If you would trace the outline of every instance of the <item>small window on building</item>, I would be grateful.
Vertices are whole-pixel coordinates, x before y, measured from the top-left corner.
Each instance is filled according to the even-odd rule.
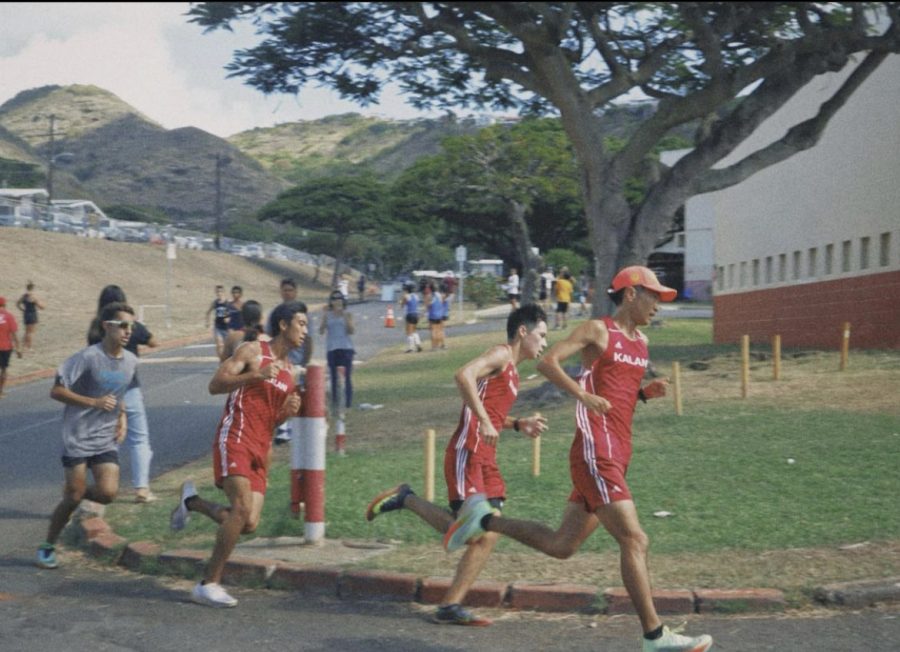
[[[787,268],[787,258],[786,254],[779,254],[778,275],[778,281],[782,282],[786,280]]]
[[[849,272],[851,268],[852,243],[850,240],[842,241],[841,268],[841,272]]]
[[[735,264],[728,264],[728,289],[735,287]]]
[[[818,274],[817,248],[813,247],[808,249],[808,277],[815,278]]]
[[[679,233],[676,238],[677,246],[681,248],[685,248],[685,234],[683,233]]]
[[[880,235],[880,242],[879,263],[882,267],[890,265],[890,248],[891,232],[885,232]]]
[[[801,268],[802,252],[798,250],[793,252],[792,277],[794,280],[801,278]]]
[[[752,284],[757,287],[760,283],[760,260],[755,258],[752,262]]]
[[[825,246],[824,267],[824,274],[829,275],[833,273],[834,244],[829,244]]]
[[[739,281],[740,287],[745,287],[747,284],[747,265],[746,261],[741,261],[740,266]]]
[[[869,265],[870,237],[862,237],[860,240],[860,270],[868,269]]]
[[[725,277],[724,267],[721,266],[717,268],[716,281],[717,289],[721,291],[724,289],[724,275]]]
[[[772,283],[774,279],[773,272],[773,256],[767,256],[765,260],[765,282],[768,284]]]

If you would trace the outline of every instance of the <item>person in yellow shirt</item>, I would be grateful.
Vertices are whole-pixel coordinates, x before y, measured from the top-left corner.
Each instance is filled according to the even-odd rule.
[[[557,306],[555,314],[555,318],[554,329],[567,328],[567,315],[568,307],[571,302],[573,290],[572,276],[568,269],[564,267],[556,281],[556,288]]]

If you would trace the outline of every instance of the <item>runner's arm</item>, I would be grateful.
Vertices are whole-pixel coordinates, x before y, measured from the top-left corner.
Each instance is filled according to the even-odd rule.
[[[605,413],[613,406],[603,397],[586,392],[577,382],[568,376],[560,364],[574,354],[582,354],[589,347],[594,347],[601,353],[605,350],[608,340],[608,330],[601,320],[588,320],[577,327],[563,340],[555,344],[542,356],[537,365],[537,370],[555,385],[568,393],[594,412]]]
[[[275,362],[262,368],[259,367],[260,346],[258,342],[249,342],[244,346],[238,347],[234,354],[221,363],[210,382],[208,389],[210,394],[226,394],[236,389],[252,383],[276,377],[281,367],[279,363]]]

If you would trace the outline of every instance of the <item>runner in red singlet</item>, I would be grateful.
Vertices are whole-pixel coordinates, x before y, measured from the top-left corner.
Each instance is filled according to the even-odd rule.
[[[468,498],[444,541],[449,551],[486,533],[501,533],[561,560],[570,557],[599,525],[603,525],[620,546],[620,566],[625,587],[642,623],[644,652],[705,652],[713,644],[710,636],[685,637],[663,626],[653,606],[647,559],[649,541],[641,526],[625,477],[631,457],[631,425],[636,400],[665,396],[667,382],[659,379],[640,386],[648,363],[647,340],[637,327],[649,324],[661,301],[673,301],[676,291],[661,285],[650,268],[636,266],[624,268],[614,277],[609,293],[617,308],[612,318],[590,320],[577,327],[566,339],[552,346],[537,367],[550,381],[576,398],[576,433],[570,452],[570,470],[574,487],[560,527],[555,531],[539,523],[495,516],[483,495]],[[581,357],[582,371],[577,381],[567,376],[560,363],[576,353]]]
[[[273,322],[278,327],[270,341],[245,341],[219,367],[209,385],[210,394],[229,394],[217,429],[213,449],[214,474],[216,486],[223,489],[229,501],[228,507],[201,499],[190,479],[182,485],[181,500],[172,513],[170,526],[175,530],[182,530],[190,517],[190,512],[200,512],[220,524],[216,542],[203,580],[194,587],[191,598],[196,602],[216,607],[233,607],[238,603],[219,585],[225,565],[242,533],[252,533],[258,525],[264,501],[273,432],[276,426],[299,412],[300,398],[295,389],[293,370],[288,358],[289,352],[301,345],[307,334],[308,319],[306,306],[301,302],[287,302],[275,308]]]
[[[538,414],[524,418],[511,418],[508,414],[517,397],[519,382],[517,364],[523,360],[537,358],[545,348],[547,331],[546,314],[540,306],[529,304],[513,310],[507,320],[507,344],[493,347],[458,370],[455,378],[464,402],[458,425],[446,449],[444,469],[451,512],[415,495],[406,483],[388,490],[375,497],[368,506],[366,516],[370,521],[382,513],[404,508],[413,512],[441,533],[446,532],[466,497],[475,494],[485,495],[491,507],[499,513],[506,496],[505,484],[497,464],[497,447],[500,429],[512,428],[534,438],[546,429],[546,421]],[[497,540],[497,535],[487,534],[468,547],[459,564],[454,579],[434,617],[436,623],[476,626],[489,625],[491,621],[472,614],[461,605],[470,587],[476,580]]]

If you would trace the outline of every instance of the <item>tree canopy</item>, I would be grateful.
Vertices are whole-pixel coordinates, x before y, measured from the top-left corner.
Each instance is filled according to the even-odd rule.
[[[189,19],[208,29],[225,28],[234,20],[251,20],[258,26],[261,40],[258,46],[237,52],[227,69],[263,92],[300,92],[309,83],[324,85],[363,105],[375,103],[386,83],[396,83],[415,107],[478,107],[557,113],[575,153],[598,286],[607,282],[621,265],[644,262],[656,241],[669,227],[677,210],[693,195],[723,189],[816,144],[830,119],[888,54],[900,51],[899,3],[815,3],[685,2],[681,3],[443,2],[215,3],[194,4]],[[858,65],[813,117],[794,126],[780,139],[724,167],[714,167],[817,75],[839,71],[856,61]],[[657,108],[617,150],[606,146],[597,115],[612,103],[638,91],[658,101]],[[676,126],[699,121],[690,153],[668,168],[649,156]],[[629,202],[629,185],[636,178],[643,190],[639,203]]]
[[[303,228],[334,234],[336,241],[335,285],[348,240],[352,234],[365,234],[385,225],[386,190],[382,184],[369,175],[317,178],[283,192],[273,201],[262,207],[258,214],[260,219],[288,223]]]

